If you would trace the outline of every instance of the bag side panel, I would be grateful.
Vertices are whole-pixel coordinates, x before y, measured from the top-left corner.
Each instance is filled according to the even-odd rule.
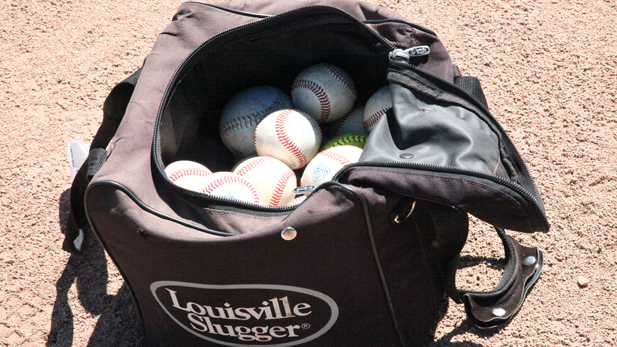
[[[337,187],[319,191],[285,220],[246,235],[219,237],[205,234],[153,216],[142,210],[124,193],[111,186],[97,185],[87,195],[89,217],[94,230],[129,285],[144,321],[147,345],[157,346],[178,345],[218,345],[215,341],[238,341],[238,336],[223,336],[217,329],[227,333],[229,328],[238,335],[244,326],[283,327],[268,331],[273,341],[288,342],[307,337],[303,345],[313,346],[353,345],[396,346],[398,341],[370,246],[363,210],[357,197]],[[367,190],[376,241],[399,323],[410,346],[422,346],[432,334],[436,315],[435,283],[426,272],[428,268],[416,235],[409,232],[408,226],[391,229],[387,217],[396,200]],[[291,226],[297,230],[297,236],[288,242],[281,237],[281,229]],[[249,319],[231,319],[225,308],[234,308],[236,317]],[[273,319],[254,319],[263,310],[262,318],[272,315]],[[323,332],[336,312],[334,322]],[[287,311],[295,317],[283,317]],[[221,312],[225,313],[228,319],[220,318]],[[301,294],[301,289],[314,295]],[[216,334],[207,333],[208,326]],[[290,338],[291,332],[300,337]]]

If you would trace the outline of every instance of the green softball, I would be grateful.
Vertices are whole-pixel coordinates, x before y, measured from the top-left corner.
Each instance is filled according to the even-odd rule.
[[[326,143],[321,146],[320,152],[328,149],[334,147],[346,145],[354,146],[358,147],[362,149],[364,148],[366,142],[367,136],[358,134],[343,134],[330,139]]]

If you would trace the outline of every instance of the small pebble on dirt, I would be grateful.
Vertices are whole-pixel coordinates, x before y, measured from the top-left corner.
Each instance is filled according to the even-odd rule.
[[[587,278],[583,276],[579,276],[577,281],[579,286],[579,287],[584,288],[589,286],[590,282],[591,281]]]

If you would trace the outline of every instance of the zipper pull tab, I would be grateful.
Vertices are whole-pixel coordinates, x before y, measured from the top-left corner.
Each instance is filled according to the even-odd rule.
[[[313,186],[300,186],[302,187],[298,187],[293,190],[293,194],[297,196],[299,195],[303,195],[312,193],[315,189],[317,187]]]
[[[408,62],[412,58],[424,56],[430,54],[430,46],[417,46],[405,50],[401,49],[396,49],[390,52],[389,56],[390,60],[395,61],[403,61]]]

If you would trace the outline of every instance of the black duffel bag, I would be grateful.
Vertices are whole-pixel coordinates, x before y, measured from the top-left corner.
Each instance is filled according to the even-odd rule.
[[[357,1],[327,0],[290,1],[254,0],[210,4],[187,1],[158,38],[140,71],[115,87],[104,104],[104,120],[92,143],[89,158],[79,171],[71,191],[71,209],[64,250],[82,251],[85,228],[90,225],[131,290],[145,333],[147,345],[176,346],[216,345],[235,346],[421,346],[431,342],[447,296],[464,305],[471,321],[481,328],[501,327],[513,318],[541,273],[542,253],[535,248],[523,247],[504,233],[504,228],[527,233],[549,229],[539,194],[520,156],[499,123],[490,115],[478,80],[459,73],[436,34],[383,7]],[[384,85],[391,89],[393,108],[377,122],[368,139],[360,160],[338,172],[332,181],[301,191],[309,194],[302,204],[285,207],[269,207],[215,197],[174,186],[164,173],[165,166],[178,159],[192,159],[215,171],[229,171],[237,160],[220,141],[218,121],[223,104],[234,94],[250,86],[268,84],[287,91],[302,68],[323,62],[334,64],[348,72],[356,83],[358,100],[364,100]],[[459,291],[454,284],[459,255],[468,234],[468,213],[495,226],[505,248],[506,264],[502,281],[490,292]]]

